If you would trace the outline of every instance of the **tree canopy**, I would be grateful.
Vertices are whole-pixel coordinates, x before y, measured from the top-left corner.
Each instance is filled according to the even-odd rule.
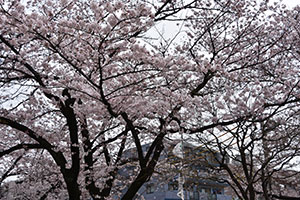
[[[55,199],[67,197],[72,200],[92,198],[97,199],[133,199],[140,188],[153,174],[161,153],[168,142],[177,138],[179,133],[195,138],[210,137],[218,138],[218,134],[225,131],[231,133],[239,143],[249,137],[253,142],[242,144],[240,153],[258,141],[274,139],[279,144],[298,147],[299,139],[298,131],[300,91],[299,76],[300,42],[299,7],[289,10],[280,4],[263,1],[259,3],[253,0],[234,1],[228,0],[185,1],[177,0],[138,1],[74,0],[42,1],[0,0],[0,151],[0,181],[1,187],[9,176],[16,176],[14,198],[23,197],[30,199]],[[135,166],[135,171],[129,179],[125,179],[119,172],[130,165]],[[174,37],[167,37],[157,26],[163,24],[171,32],[175,32]],[[126,154],[127,149],[135,149],[136,159],[130,159]],[[247,178],[248,190],[254,191],[251,180]],[[298,155],[285,150],[287,159]],[[267,133],[269,129],[276,129],[274,137]],[[150,145],[146,152],[141,146],[146,143]],[[230,131],[233,127],[239,127],[238,131]],[[177,24],[175,29],[167,24]],[[227,149],[221,143],[220,150]],[[247,192],[241,196],[247,198]]]

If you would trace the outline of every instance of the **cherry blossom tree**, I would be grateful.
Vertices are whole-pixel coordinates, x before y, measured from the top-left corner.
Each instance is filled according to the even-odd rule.
[[[252,39],[248,38],[246,42],[245,50],[249,50],[253,45],[260,49],[268,48],[263,55],[259,55],[256,60],[252,57],[250,61],[245,58],[252,56],[241,57],[236,62],[244,63],[244,67],[254,69],[250,66],[263,67],[258,71],[262,70],[260,76],[255,76],[260,73],[247,73],[243,70],[239,72],[245,72],[238,77],[248,81],[240,81],[239,82],[228,95],[228,88],[221,94],[214,100],[223,99],[222,103],[209,102],[210,106],[215,107],[211,115],[239,113],[243,113],[244,118],[229,126],[220,126],[215,129],[211,129],[197,135],[197,141],[201,143],[208,151],[215,152],[220,152],[222,156],[214,158],[218,162],[218,166],[210,166],[218,173],[223,172],[226,178],[219,181],[226,181],[233,189],[236,195],[241,199],[256,199],[259,195],[266,199],[295,199],[299,198],[299,194],[295,194],[295,190],[285,194],[280,187],[284,186],[288,182],[292,184],[295,189],[298,185],[297,176],[299,172],[294,170],[299,164],[299,89],[299,79],[289,72],[296,68],[299,64],[299,51],[297,46],[300,42],[294,37],[299,36],[299,22],[295,21],[299,19],[299,8],[295,8],[295,10],[290,12],[286,11],[280,11],[280,15],[270,17],[274,17],[277,21],[282,20],[281,38],[274,44],[267,44],[268,39],[262,35],[269,37],[269,34],[263,34]],[[280,47],[281,54],[274,55],[269,45]],[[283,61],[282,52],[291,59]],[[283,67],[281,73],[277,74],[281,62]],[[213,47],[216,40],[212,39],[210,45]],[[259,78],[256,82],[249,81],[253,78]],[[232,159],[232,163],[227,163],[228,158]],[[248,53],[252,54],[258,51],[251,51]],[[284,26],[289,28],[284,32]],[[268,29],[268,31],[275,32],[275,30]],[[261,41],[267,42],[262,45]],[[256,62],[261,58],[261,62]],[[251,114],[251,109],[254,109]],[[291,48],[293,45],[295,49]],[[246,63],[242,60],[245,59]]]
[[[246,121],[237,123],[235,127],[230,129],[226,129],[226,133],[221,136],[215,132],[210,132],[214,139],[207,140],[199,137],[199,140],[202,144],[202,148],[211,153],[214,157],[214,162],[208,166],[211,171],[211,177],[218,177],[217,181],[228,183],[234,192],[240,199],[256,199],[260,196],[264,199],[296,199],[300,197],[296,189],[299,184],[298,171],[300,151],[299,134],[299,125],[298,121],[286,119],[280,124],[269,119],[263,123]],[[213,154],[214,152],[218,152],[218,154]],[[288,187],[292,188],[289,191]]]
[[[21,195],[29,199],[55,199],[59,198],[80,199],[133,199],[142,185],[151,178],[166,141],[177,137],[178,132],[192,136],[202,133],[209,136],[216,129],[221,130],[246,121],[263,123],[271,119],[280,124],[279,116],[296,115],[299,101],[299,16],[299,8],[287,10],[279,4],[274,5],[266,2],[258,4],[254,1],[207,0],[179,1],[164,0],[154,1],[85,1],[63,1],[21,1],[1,0],[0,37],[0,102],[0,126],[1,134],[0,151],[1,167],[1,183],[11,175],[17,176],[15,198]],[[157,38],[151,34],[158,24],[174,22],[179,24],[175,38],[168,38],[160,31]],[[134,173],[125,180],[121,172],[130,166],[134,165]],[[131,148],[137,159],[130,159],[127,153]],[[142,147],[147,143],[148,149]]]

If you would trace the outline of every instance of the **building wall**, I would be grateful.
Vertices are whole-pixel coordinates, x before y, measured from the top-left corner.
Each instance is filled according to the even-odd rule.
[[[180,200],[180,199],[177,194],[179,190],[170,190],[170,188],[168,184],[160,185],[162,186],[155,187],[154,183],[148,183],[147,185],[142,187],[140,190],[139,194],[143,196],[145,200]],[[184,191],[185,199],[186,200],[231,200],[232,198],[231,196],[227,195],[224,194],[224,190],[222,188],[222,194],[213,194],[214,190],[212,185],[212,187],[205,185],[207,186],[199,187],[194,187],[192,191],[191,189],[188,191]],[[199,188],[201,188],[200,192]],[[136,199],[140,199],[140,196],[139,198]]]

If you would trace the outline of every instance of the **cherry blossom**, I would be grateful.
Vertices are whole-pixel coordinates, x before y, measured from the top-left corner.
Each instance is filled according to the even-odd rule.
[[[161,153],[169,141],[177,137],[180,129],[185,136],[196,138],[202,135],[216,137],[220,130],[227,130],[242,123],[257,127],[257,123],[276,122],[277,134],[285,127],[292,128],[296,123],[299,115],[299,7],[289,10],[282,5],[264,2],[258,5],[254,0],[236,1],[195,1],[93,1],[81,0],[41,1],[1,0],[0,13],[0,128],[1,132],[0,153],[1,164],[0,171],[1,188],[9,176],[16,176],[14,199],[22,195],[30,199],[57,199],[61,198],[78,199],[132,199],[144,183],[154,174]],[[168,38],[157,26],[174,22],[183,25],[174,38]],[[135,158],[129,158],[128,154],[131,150],[135,152]],[[123,170],[129,170],[130,177],[121,174]],[[159,32],[157,38],[153,33],[154,28]],[[147,150],[143,149],[145,144],[150,145]]]

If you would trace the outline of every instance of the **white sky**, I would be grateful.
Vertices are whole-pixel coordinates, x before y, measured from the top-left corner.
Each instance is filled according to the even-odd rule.
[[[282,2],[288,6],[290,8],[291,8],[297,5],[300,5],[300,0],[283,0]]]
[[[179,28],[176,24],[178,23],[176,22],[166,22],[168,23],[163,22],[165,23],[160,23],[155,25],[155,27],[151,28],[148,33],[147,36],[148,36],[153,39],[156,39],[161,38],[162,35],[167,41],[168,39],[168,43],[171,42],[170,40],[180,43],[185,38],[181,37],[185,35],[178,34]],[[280,2],[280,1],[284,4],[290,9],[296,6],[296,5],[300,5],[300,0],[270,0],[271,4],[273,2]],[[265,0],[256,0],[259,1],[267,1]]]

